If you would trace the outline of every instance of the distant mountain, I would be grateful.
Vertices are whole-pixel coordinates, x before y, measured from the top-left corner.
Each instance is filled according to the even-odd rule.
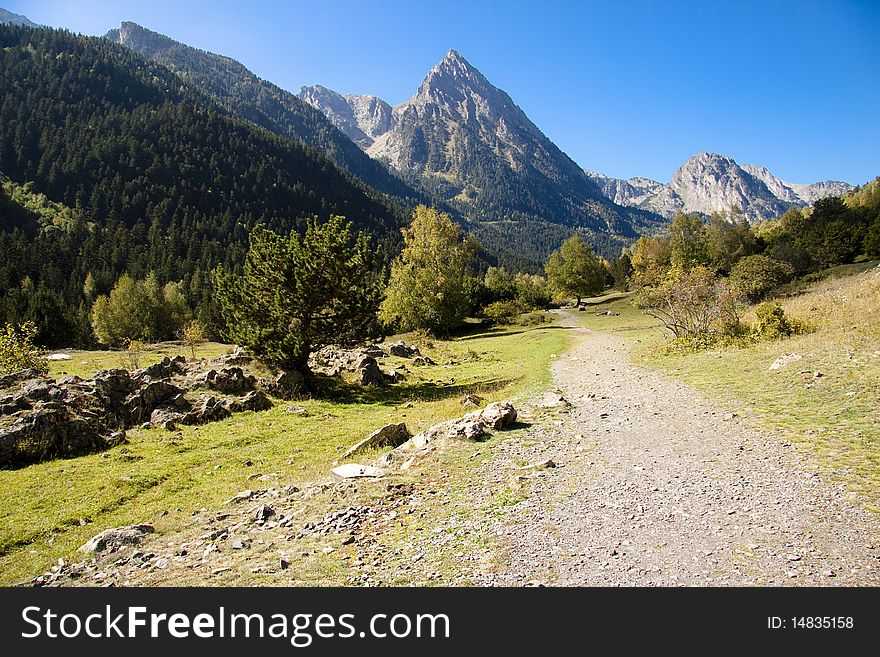
[[[345,96],[319,85],[315,85],[301,89],[300,97],[314,107],[319,109],[356,144],[365,150],[373,144],[376,138],[392,128],[392,108],[388,103],[374,96],[349,94]]]
[[[738,165],[732,158],[712,153],[699,153],[691,158],[675,172],[668,185],[644,178],[616,179],[593,173],[589,174],[608,198],[619,204],[648,210],[669,218],[681,211],[709,214],[739,208],[749,221],[761,221],[779,216],[791,207],[803,207],[827,196],[842,194],[852,189],[852,185],[843,182],[827,181],[807,185],[788,183],[781,180],[764,167],[746,164]]]
[[[109,31],[104,37],[172,70],[183,79],[204,91],[234,115],[254,123],[278,135],[296,140],[313,148],[370,187],[404,201],[422,201],[425,197],[391,173],[380,163],[368,157],[322,113],[296,96],[258,77],[240,63],[230,58],[194,48],[130,22],[123,22],[120,27]]]
[[[393,170],[429,186],[476,223],[522,221],[584,229],[599,238],[632,239],[639,229],[661,220],[653,213],[623,208],[608,200],[581,168],[545,136],[505,92],[495,87],[459,53],[452,49],[426,76],[414,97],[392,109],[389,116],[387,103],[370,96],[344,96],[322,87],[304,87],[299,96],[320,109],[370,155],[389,164]],[[532,234],[531,243],[520,244],[520,248],[534,250],[536,235]],[[553,230],[552,242],[557,242],[562,231]]]
[[[19,25],[29,27],[40,27],[28,19],[27,17],[10,12],[4,9],[0,8],[0,24],[4,24]]]

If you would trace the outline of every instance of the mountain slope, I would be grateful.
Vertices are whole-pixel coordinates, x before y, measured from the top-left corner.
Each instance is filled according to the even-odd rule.
[[[13,13],[2,8],[0,8],[0,24],[6,24],[30,27],[37,27],[39,26],[31,21],[25,16]]]
[[[656,223],[659,218],[649,213],[625,209],[609,201],[590,178],[536,127],[506,93],[497,88],[453,49],[428,74],[414,97],[393,109],[387,130],[380,133],[381,122],[365,125],[355,108],[365,97],[343,96],[322,88],[308,87],[301,90],[301,97],[314,104],[363,145],[371,156],[388,162],[394,170],[425,182],[443,198],[457,205],[471,221],[520,221],[545,222],[623,238],[633,238],[637,228]]]
[[[712,153],[700,153],[687,160],[675,173],[668,185],[643,178],[620,180],[593,173],[589,174],[608,198],[619,204],[649,210],[670,218],[680,211],[708,214],[729,211],[736,206],[749,221],[761,221],[777,217],[791,207],[803,207],[827,196],[840,195],[852,189],[851,185],[842,182],[828,181],[806,185],[788,183],[781,180],[764,167],[747,164],[739,165],[732,158]]]
[[[300,227],[306,216],[340,214],[372,233],[387,255],[395,250],[406,213],[361,185],[313,150],[233,117],[165,68],[109,41],[45,29],[0,26],[0,170],[16,183],[32,183],[33,190],[75,209],[78,219],[63,229],[43,230],[0,223],[0,267],[10,284],[1,323],[39,315],[41,325],[66,322],[81,302],[86,274],[93,273],[98,293],[106,293],[122,272],[141,277],[154,270],[162,281],[181,280],[195,305],[207,302],[209,271],[217,264],[240,265],[251,225],[261,222],[280,232]],[[46,300],[39,313],[33,307],[42,292]],[[20,300],[21,289],[35,292]]]
[[[119,28],[109,31],[104,37],[170,69],[182,78],[205,92],[236,116],[252,122],[280,136],[290,138],[310,146],[372,188],[400,199],[421,199],[420,194],[391,173],[380,163],[368,157],[339,129],[320,112],[296,96],[258,77],[241,64],[233,59],[200,50],[183,44],[131,22],[123,22]]]

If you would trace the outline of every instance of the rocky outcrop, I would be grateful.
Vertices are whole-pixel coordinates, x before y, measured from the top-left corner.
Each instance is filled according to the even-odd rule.
[[[53,458],[70,457],[106,449],[125,441],[125,430],[137,426],[155,426],[172,429],[179,425],[193,425],[221,420],[237,412],[266,410],[273,405],[267,394],[281,393],[295,386],[290,380],[300,375],[283,372],[257,390],[260,381],[241,368],[252,360],[240,350],[232,354],[209,361],[187,362],[184,357],[166,358],[161,362],[133,372],[117,369],[99,371],[91,381],[68,375],[56,381],[35,370],[26,370],[0,378],[0,467],[16,467]]]
[[[517,412],[511,402],[503,401],[490,404],[484,408],[467,414],[461,417],[435,425],[417,434],[393,450],[380,457],[377,463],[381,468],[399,464],[403,467],[414,460],[446,445],[454,441],[469,440],[483,440],[495,431],[509,428],[515,424],[517,417]]]
[[[79,552],[97,554],[114,552],[124,547],[139,545],[148,535],[154,532],[154,526],[147,524],[140,524],[131,526],[109,529],[99,533],[78,549]]]
[[[366,438],[358,442],[343,453],[342,458],[346,459],[362,451],[390,446],[397,447],[409,439],[411,435],[404,423],[396,423],[387,425],[375,431]]]
[[[387,373],[380,368],[376,357],[384,357],[388,355],[382,349],[374,345],[353,349],[345,349],[335,345],[328,345],[312,354],[309,361],[309,365],[314,372],[330,376],[338,376],[344,372],[352,374],[355,382],[362,386],[381,386],[402,380],[403,376],[397,370]]]

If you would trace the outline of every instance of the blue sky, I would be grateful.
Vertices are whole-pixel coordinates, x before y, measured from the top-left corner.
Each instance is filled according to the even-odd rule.
[[[342,92],[373,93],[396,105],[413,94],[427,71],[453,47],[519,104],[540,129],[583,167],[617,177],[645,176],[665,182],[687,157],[702,150],[728,154],[741,163],[762,164],[790,183],[837,179],[858,184],[880,176],[880,1],[668,1],[602,2],[447,0],[440,2],[298,0],[278,1],[126,0],[0,0],[0,6],[41,23],[92,35],[102,34],[128,19],[188,44],[238,59],[257,74],[291,91],[315,82]]]

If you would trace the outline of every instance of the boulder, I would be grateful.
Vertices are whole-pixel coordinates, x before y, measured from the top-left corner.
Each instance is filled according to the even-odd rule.
[[[115,552],[123,547],[140,545],[148,534],[154,533],[154,526],[147,524],[139,524],[131,526],[122,527],[106,530],[96,535],[78,549],[79,552],[99,554]]]
[[[230,367],[219,370],[209,370],[204,376],[203,381],[204,385],[210,389],[226,394],[243,394],[254,389],[255,377],[246,375],[240,367]]]
[[[407,441],[378,459],[380,465],[389,466],[396,462],[408,459],[415,455],[423,454],[456,441],[485,439],[492,431],[511,427],[515,422],[518,414],[510,401],[491,403],[483,409],[471,412],[459,418],[440,423],[420,432]]]
[[[504,429],[510,427],[516,422],[517,416],[517,412],[511,402],[507,401],[495,402],[478,411],[468,414],[465,418],[473,417],[488,428],[495,430]]]
[[[773,363],[769,366],[768,370],[776,370],[781,368],[793,362],[802,360],[802,356],[796,353],[788,353],[790,354],[785,354],[773,361]]]
[[[432,366],[437,364],[433,360],[426,356],[417,356],[413,361],[413,365],[418,366]]]
[[[354,463],[349,463],[333,468],[331,472],[334,477],[341,480],[353,478],[377,478],[386,475],[385,471],[379,468],[367,465],[363,465]]]
[[[380,386],[384,385],[386,381],[386,377],[379,367],[376,359],[370,356],[364,356],[359,363],[356,371],[358,383],[363,386]]]
[[[389,345],[388,350],[391,355],[404,358],[414,358],[417,356],[421,356],[420,352],[417,346],[413,345],[408,345],[402,341],[398,341]]]
[[[307,388],[305,378],[301,373],[294,370],[285,370],[276,376],[270,385],[268,391],[271,394],[281,399],[288,400],[295,399],[303,395]]]
[[[357,453],[365,450],[389,446],[396,447],[400,445],[410,438],[411,435],[404,423],[389,424],[375,431],[366,438],[360,441],[348,449],[342,456],[344,460]]]

